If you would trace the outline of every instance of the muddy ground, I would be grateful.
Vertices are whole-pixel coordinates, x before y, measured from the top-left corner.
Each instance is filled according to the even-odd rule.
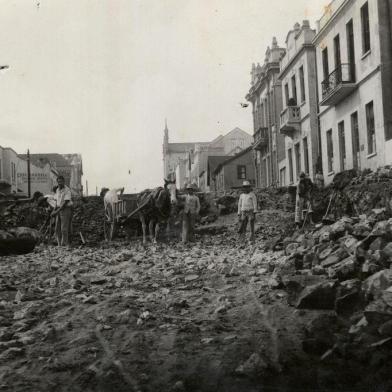
[[[0,391],[228,391],[388,391],[380,380],[375,381],[353,362],[345,360],[322,361],[319,354],[305,353],[303,344],[308,326],[322,317],[330,317],[330,311],[299,310],[288,305],[286,291],[269,288],[270,264],[285,262],[284,252],[263,252],[264,244],[277,234],[291,229],[292,213],[270,210],[262,213],[258,218],[259,229],[255,246],[238,241],[235,231],[235,216],[226,217],[217,223],[227,226],[223,234],[196,236],[196,242],[188,246],[176,243],[142,246],[140,241],[104,243],[96,247],[80,247],[71,250],[42,245],[28,255],[0,258]]]

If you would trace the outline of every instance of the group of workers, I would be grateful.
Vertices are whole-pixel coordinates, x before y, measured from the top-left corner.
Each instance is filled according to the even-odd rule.
[[[58,246],[69,246],[72,228],[73,203],[71,191],[69,187],[65,185],[65,181],[63,176],[57,177],[57,185],[53,190],[53,194],[38,197],[37,204],[48,209],[50,224],[55,220],[55,230]],[[250,241],[254,243],[255,235],[255,220],[258,209],[257,199],[255,194],[249,181],[244,181],[238,203],[238,210],[239,226],[238,230],[241,240],[245,239],[248,223],[250,227]],[[295,222],[297,227],[301,227],[307,219],[313,225],[313,209],[312,196],[314,185],[309,176],[302,172],[299,177],[296,193],[295,214]],[[182,242],[186,243],[193,240],[195,223],[197,220],[200,210],[200,201],[195,192],[194,186],[190,184],[186,186],[186,194],[184,197],[184,207],[182,217]],[[112,190],[116,198],[118,193],[123,194],[124,188]],[[316,174],[316,186],[320,187],[318,176]]]
[[[313,217],[313,192],[315,187],[321,189],[324,187],[324,180],[322,175],[319,171],[315,177],[315,185],[306,173],[302,172],[299,177],[299,180],[296,189],[295,212],[295,224],[298,229],[303,228],[306,222],[312,225],[314,224]],[[254,243],[255,235],[255,219],[258,208],[257,199],[249,181],[244,181],[243,183],[242,192],[239,198],[238,207],[239,226],[238,230],[241,240],[244,240],[248,224],[249,222],[250,230],[250,241]]]

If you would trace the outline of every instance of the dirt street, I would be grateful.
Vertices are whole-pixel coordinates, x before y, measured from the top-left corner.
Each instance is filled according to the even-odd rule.
[[[262,250],[265,243],[278,234],[290,229],[291,213],[269,211],[259,215],[257,240],[254,246],[238,242],[235,230],[235,216],[226,217],[218,223],[227,225],[227,232],[213,236],[198,236],[194,244],[186,246],[177,243],[142,246],[139,242],[103,244],[94,248],[82,247],[69,250],[43,246],[28,255],[3,257],[0,261],[0,391],[269,391],[345,390],[359,384],[358,375],[338,360],[335,365],[323,364],[319,356],[306,354],[302,348],[306,326],[322,317],[331,315],[329,311],[299,310],[288,305],[286,291],[270,288],[272,266],[285,263],[284,251],[266,252]]]

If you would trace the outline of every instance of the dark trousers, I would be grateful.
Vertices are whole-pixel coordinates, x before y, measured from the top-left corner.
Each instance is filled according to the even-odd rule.
[[[182,242],[185,243],[189,241],[193,241],[194,231],[195,219],[195,215],[189,212],[183,214],[182,235]]]
[[[239,229],[238,231],[241,237],[245,237],[246,232],[248,223],[249,222],[251,234],[250,240],[252,241],[254,240],[255,228],[255,213],[252,211],[242,211],[240,215],[240,222]]]

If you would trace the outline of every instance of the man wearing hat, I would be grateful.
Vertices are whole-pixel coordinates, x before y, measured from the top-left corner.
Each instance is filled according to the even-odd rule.
[[[303,213],[304,209],[306,209],[306,213],[310,223],[313,224],[312,215],[313,212],[312,207],[312,199],[313,183],[309,177],[303,172],[301,172],[299,181],[297,187],[296,199],[295,218],[296,227],[300,227],[303,223],[304,218]]]
[[[244,238],[247,229],[248,221],[250,225],[251,234],[250,241],[253,242],[254,240],[255,216],[256,211],[257,213],[257,199],[255,193],[252,191],[250,181],[243,181],[243,191],[240,196],[238,204],[238,214],[240,221],[239,233],[241,238]]]
[[[193,240],[193,236],[195,221],[200,211],[200,202],[198,197],[194,193],[194,188],[192,184],[188,184],[186,188],[187,194],[185,197],[183,215],[182,240],[183,244]]]

